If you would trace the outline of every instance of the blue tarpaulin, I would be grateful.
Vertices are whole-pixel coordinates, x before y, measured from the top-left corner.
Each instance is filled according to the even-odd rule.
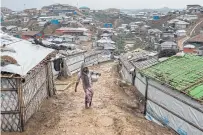
[[[51,24],[57,24],[55,25],[59,24],[59,21],[58,20],[51,20]]]
[[[41,38],[42,34],[41,33],[37,33],[39,34],[36,34],[36,36],[40,36]]]
[[[159,20],[161,18],[158,16],[153,16],[153,20]]]
[[[104,26],[106,28],[112,28],[113,27],[112,23],[105,23]]]

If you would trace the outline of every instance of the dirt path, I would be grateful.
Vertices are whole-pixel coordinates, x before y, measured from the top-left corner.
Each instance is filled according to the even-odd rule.
[[[184,42],[185,42],[191,37],[187,36],[185,37],[184,37],[178,40],[178,45],[181,52],[183,49]]]
[[[203,19],[201,19],[200,22],[197,23],[191,31],[189,36],[191,37],[195,30],[198,26],[199,25],[203,22]]]
[[[178,40],[178,45],[181,51],[182,49],[183,51],[183,46],[186,41],[191,38],[193,34],[196,29],[203,21],[203,19],[199,21],[192,29],[188,35],[185,36],[187,37],[184,37]]]
[[[26,128],[24,133],[11,133],[14,135],[66,135],[172,135],[175,133],[167,129],[149,121],[144,118],[140,112],[138,102],[139,102],[136,98],[136,93],[132,87],[127,87],[123,89],[116,84],[116,78],[119,78],[115,67],[113,62],[105,63],[101,65],[96,66],[92,69],[99,71],[102,75],[99,79],[99,81],[94,84],[93,89],[94,87],[93,107],[90,109],[84,109],[84,93],[80,83],[77,94],[74,91],[74,85],[63,91],[58,92],[57,96],[49,99],[43,104],[41,108],[29,121]],[[76,80],[72,78],[68,80],[68,82]]]

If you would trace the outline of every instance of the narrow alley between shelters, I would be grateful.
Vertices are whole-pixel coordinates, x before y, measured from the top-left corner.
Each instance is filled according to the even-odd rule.
[[[84,93],[81,84],[79,85],[77,94],[74,91],[74,87],[76,76],[69,78],[68,80],[57,82],[55,83],[62,84],[69,84],[68,88],[63,90],[57,86],[57,95],[51,98],[44,102],[39,111],[29,120],[24,133],[4,133],[2,134],[36,135],[103,135],[145,135],[149,135],[153,134],[160,135],[171,135],[176,133],[164,127],[162,127],[156,124],[145,119],[142,113],[143,110],[142,99],[139,98],[135,88],[126,85],[119,85],[119,76],[116,64],[112,62],[104,63],[90,68],[101,73],[102,74],[98,81],[94,83],[93,87],[94,91],[93,104],[92,108],[88,109],[85,109],[84,104]]]

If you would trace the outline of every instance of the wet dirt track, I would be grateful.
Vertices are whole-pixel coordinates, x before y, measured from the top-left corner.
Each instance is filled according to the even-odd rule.
[[[146,120],[140,112],[143,108],[138,105],[139,102],[135,96],[133,88],[122,88],[117,85],[116,79],[119,78],[116,69],[115,64],[112,62],[108,63],[105,63],[101,65],[94,66],[93,69],[101,73],[102,74],[98,82],[94,83],[93,88],[94,90],[93,105],[91,109],[84,109],[84,93],[81,84],[79,85],[77,94],[74,91],[74,85],[63,91],[58,91],[56,96],[50,98],[44,102],[41,108],[28,122],[25,128],[25,132],[21,133],[3,133],[3,135],[172,135],[176,133],[168,129],[155,124],[151,122]],[[76,79],[73,77],[67,81],[66,79],[67,83]]]

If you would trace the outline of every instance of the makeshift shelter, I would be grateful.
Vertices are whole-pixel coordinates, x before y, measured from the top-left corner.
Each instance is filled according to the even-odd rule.
[[[188,44],[183,47],[183,52],[186,53],[197,53],[197,50],[194,45]]]
[[[115,42],[110,39],[112,38],[106,37],[102,37],[100,40],[96,41],[96,43],[95,48],[99,50],[114,50],[115,48],[115,44],[114,46]]]
[[[183,21],[179,21],[175,23],[175,27],[178,29],[183,30],[181,29],[186,29],[189,25],[190,23]]]
[[[187,32],[184,30],[177,30],[176,33],[176,35],[180,37],[185,36],[186,36]]]
[[[23,31],[25,32],[20,32],[19,35],[20,35],[22,39],[29,39],[33,37],[34,36],[36,36],[38,38],[42,38],[45,36],[43,34],[38,31]]]
[[[98,44],[108,44],[106,43],[114,44],[115,42],[111,40],[111,39],[107,37],[104,37],[97,41]]]
[[[76,48],[76,45],[72,44],[62,43],[64,44],[57,44],[44,40],[42,43],[44,47],[51,48],[57,50],[57,54],[56,57],[52,58],[52,68],[54,76],[55,79],[59,74],[61,72],[66,72],[66,74],[70,76],[74,73],[75,73],[80,70],[80,65],[81,67],[82,62],[84,62],[84,54],[86,51],[79,49]]]
[[[187,40],[187,43],[194,45],[196,48],[203,46],[203,34],[201,33]]]
[[[18,27],[16,26],[7,26],[6,28],[8,32],[17,32],[18,31]]]
[[[104,46],[104,50],[108,50],[112,51],[116,49],[116,46],[113,44],[105,44]]]
[[[109,36],[109,38],[113,35],[106,33],[105,33],[101,34],[101,36],[102,38],[107,37],[108,38]]]
[[[1,48],[1,131],[23,131],[26,123],[29,119],[39,108],[44,99],[54,94],[55,90],[52,76],[53,77],[51,68],[51,64],[48,60],[54,52],[54,49],[45,48],[39,45],[33,44],[28,41],[22,40],[8,35],[0,32],[1,40],[1,44],[4,44]]]
[[[162,62],[156,64],[146,69],[140,71],[140,75],[142,76],[141,81],[142,85],[141,89],[146,100],[145,110],[146,118],[157,123],[170,127],[178,133],[182,135],[187,135],[193,134],[198,135],[202,135],[203,131],[203,104],[202,106],[203,98],[203,72],[202,74],[203,68],[203,57],[199,56],[191,55],[187,55],[181,56],[173,56],[166,60]],[[140,87],[140,84],[135,85]]]
[[[175,33],[172,31],[163,31],[162,34],[161,38],[165,40],[173,39],[175,37]]]
[[[84,63],[85,61],[86,65],[91,66],[99,63],[100,61],[99,62],[100,57],[99,59],[99,54],[101,54],[101,51],[92,50],[92,51],[87,52],[86,51],[85,56]]]
[[[120,59],[120,64],[121,68],[120,72],[121,72],[122,79],[126,80],[128,82],[132,83],[132,77],[133,75],[132,74],[134,70],[134,67],[133,66],[128,60],[125,56],[120,56],[119,61]]]
[[[137,72],[136,74],[136,72],[140,70],[148,67],[152,65],[157,63],[158,62],[158,58],[157,60],[156,55],[158,53],[154,53],[143,50],[134,50],[134,51],[126,53],[126,54],[120,56],[121,74],[122,78],[128,82],[130,82],[132,84],[136,83],[137,80],[135,80]]]
[[[167,41],[162,43],[161,42],[159,50],[171,49],[178,50],[178,46],[177,43],[176,43],[172,41]]]
[[[71,75],[74,73],[75,73],[80,70],[81,65],[84,61],[85,56],[84,55],[84,54],[86,51],[78,49],[73,49],[75,50],[69,50],[63,51],[65,50],[58,52],[64,55],[66,57],[62,58],[65,60],[68,70],[69,73],[70,71]]]

